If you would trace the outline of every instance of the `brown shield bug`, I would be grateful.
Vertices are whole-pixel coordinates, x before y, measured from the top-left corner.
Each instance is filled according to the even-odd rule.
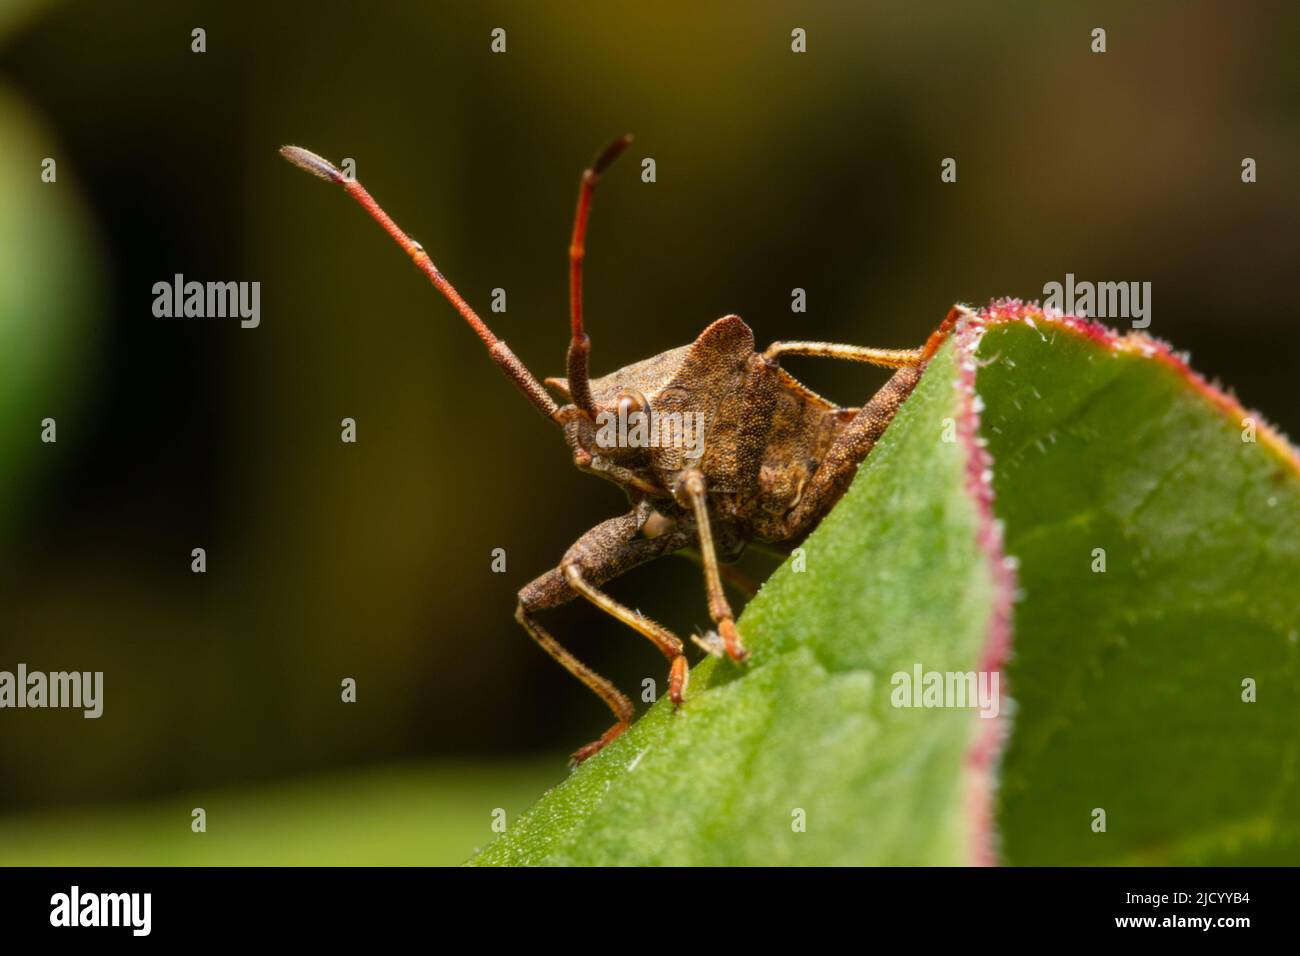
[[[860,465],[918,381],[923,368],[955,318],[955,311],[922,349],[880,349],[821,342],[777,342],[757,353],[751,329],[735,314],[715,320],[694,341],[593,380],[588,373],[589,342],[583,323],[582,276],[585,237],[593,192],[603,171],[631,142],[626,136],[609,145],[582,175],[569,253],[571,337],[567,355],[567,377],[545,380],[567,404],[560,405],[454,289],[421,246],[400,229],[359,183],[318,155],[294,145],[281,148],[282,156],[300,168],[342,186],[395,240],[477,334],[497,364],[541,414],[561,428],[577,467],[623,486],[632,510],[595,526],[567,550],[558,566],[520,590],[515,618],[546,652],[597,694],[613,712],[617,722],[598,739],[575,752],[575,762],[587,758],[629,728],[634,707],[624,694],[565,650],[536,619],[536,613],[582,596],[653,642],[670,662],[669,697],[680,706],[689,674],[682,641],[664,627],[609,597],[600,585],[647,561],[694,548],[703,567],[710,616],[718,631],[694,639],[711,653],[741,662],[747,657],[722,585],[728,566],[750,542],[784,553],[801,542],[844,493]],[[809,390],[780,367],[782,355],[816,356],[872,363],[897,371],[862,408],[841,408]]]

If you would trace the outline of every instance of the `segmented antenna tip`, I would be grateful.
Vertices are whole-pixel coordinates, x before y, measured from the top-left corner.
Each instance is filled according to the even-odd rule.
[[[296,166],[312,174],[328,181],[339,183],[344,182],[344,177],[341,171],[329,161],[315,153],[297,146],[285,145],[279,151],[284,158]]]
[[[633,139],[632,134],[626,134],[607,145],[592,164],[592,171],[598,175],[604,172],[607,167],[630,145]]]

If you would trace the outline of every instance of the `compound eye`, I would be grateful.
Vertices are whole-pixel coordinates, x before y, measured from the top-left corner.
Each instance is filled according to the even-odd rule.
[[[634,389],[623,389],[616,395],[615,406],[617,412],[621,417],[626,418],[636,413],[643,413],[648,411],[649,405],[643,394],[639,391]]]

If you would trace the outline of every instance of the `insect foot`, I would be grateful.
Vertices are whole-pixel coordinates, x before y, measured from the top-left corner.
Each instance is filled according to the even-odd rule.
[[[629,724],[619,723],[612,727],[600,738],[580,748],[571,755],[569,766],[575,768],[584,761],[598,752],[628,729]]]
[[[725,645],[723,639],[716,631],[711,630],[702,635],[692,635],[692,641],[709,655],[715,657],[722,657],[725,652]]]
[[[669,687],[669,696],[675,712],[679,709],[684,701],[684,694],[689,678],[689,668],[685,655],[680,655],[672,661],[670,670]]]
[[[733,620],[725,619],[717,624],[722,633],[711,630],[702,635],[692,635],[692,641],[711,656],[720,658],[726,656],[739,663],[749,659],[749,652],[743,645]]]
[[[743,645],[733,619],[727,618],[719,621],[719,628],[721,632],[723,644],[728,656],[735,662],[742,662],[748,659],[750,653]]]

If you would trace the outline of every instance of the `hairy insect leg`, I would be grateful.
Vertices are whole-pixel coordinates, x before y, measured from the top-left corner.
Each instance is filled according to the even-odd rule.
[[[861,463],[881,436],[921,377],[921,368],[907,367],[897,371],[845,427],[810,478],[797,505],[786,517],[787,525],[791,530],[800,528],[813,518],[828,511],[849,486]]]
[[[840,434],[808,482],[798,504],[786,517],[787,528],[792,536],[816,517],[826,513],[849,486],[858,468],[895,416],[899,408],[915,388],[926,365],[946,340],[961,319],[972,314],[964,307],[957,305],[950,309],[947,315],[921,348],[912,350],[876,350],[816,343],[775,343],[768,351],[791,345],[832,349],[824,353],[808,351],[801,354],[824,354],[830,357],[853,358],[855,352],[861,360],[889,366],[892,356],[898,359],[898,370],[859,412]]]
[[[587,581],[580,565],[576,562],[562,564],[566,578],[573,589],[599,608],[652,641],[670,662],[669,696],[675,707],[682,703],[688,672],[683,654],[683,642],[663,626],[618,602]]]
[[[581,662],[557,642],[533,617],[526,609],[522,599],[516,609],[516,619],[541,647],[567,670],[600,697],[616,716],[616,722],[599,739],[581,748],[572,755],[573,763],[579,763],[617,737],[629,727],[634,712],[632,702],[609,681]]]
[[[601,698],[614,714],[617,722],[597,740],[579,749],[572,757],[576,764],[586,759],[624,732],[629,727],[633,711],[631,702],[613,684],[582,663],[554,639],[535,619],[535,611],[556,607],[581,595],[652,640],[670,661],[669,694],[675,705],[681,703],[688,673],[681,641],[660,625],[623,606],[598,589],[598,585],[652,559],[685,546],[691,540],[688,532],[677,531],[651,538],[638,536],[653,509],[645,502],[626,515],[603,522],[584,534],[566,553],[559,566],[534,580],[519,592],[516,618],[538,645]]]
[[[718,629],[725,652],[735,661],[741,661],[748,657],[748,651],[744,648],[735,624],[733,612],[725,596],[707,507],[706,484],[703,473],[696,469],[689,469],[681,474],[677,481],[675,492],[681,502],[690,506],[695,519],[699,553],[703,563],[710,616]],[[714,651],[706,642],[705,648]]]
[[[843,344],[822,342],[791,341],[787,342],[775,342],[763,353],[766,359],[775,360],[784,355],[792,355],[828,358],[862,362],[893,369],[919,367],[926,359],[925,348],[905,349],[882,349]]]

